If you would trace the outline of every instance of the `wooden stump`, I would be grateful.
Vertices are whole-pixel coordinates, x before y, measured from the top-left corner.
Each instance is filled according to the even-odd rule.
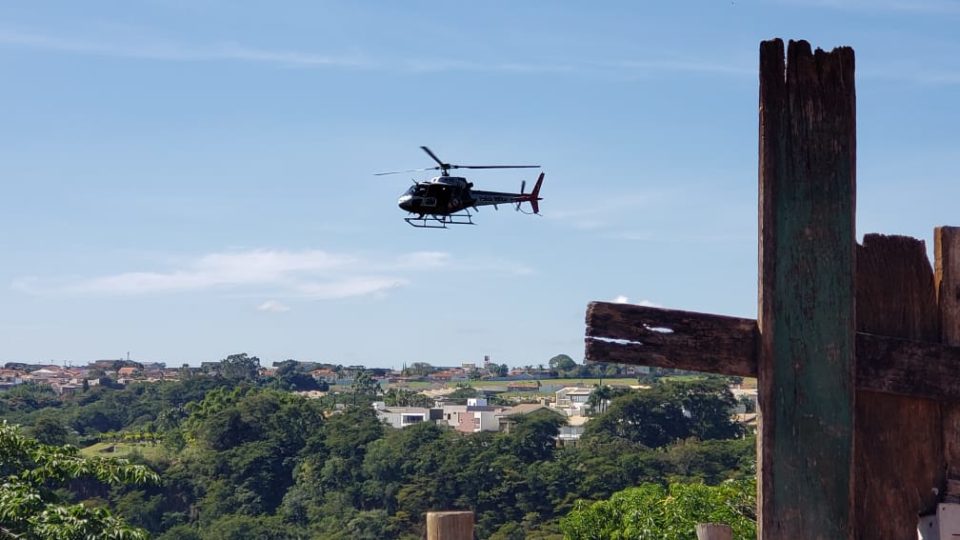
[[[427,540],[473,540],[474,536],[474,514],[470,511],[444,511],[442,512],[428,512],[426,521],[427,525]]]
[[[732,530],[729,525],[718,523],[702,523],[696,525],[697,540],[732,540]]]

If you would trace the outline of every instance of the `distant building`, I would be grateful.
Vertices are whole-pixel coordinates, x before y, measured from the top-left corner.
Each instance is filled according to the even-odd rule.
[[[758,408],[757,400],[758,398],[758,390],[755,388],[751,389],[731,388],[731,392],[736,400],[737,402],[733,412],[735,414],[746,414],[755,413]]]
[[[135,367],[129,366],[127,367],[121,367],[117,372],[118,378],[132,379],[137,376],[141,375],[142,371]]]
[[[316,379],[323,379],[331,383],[335,381],[337,377],[337,373],[333,369],[325,368],[318,368],[310,372],[311,376]]]
[[[499,430],[503,432],[509,433],[515,424],[518,417],[542,411],[555,415],[559,417],[564,417],[563,413],[547,405],[543,400],[539,403],[525,404],[521,404],[504,409],[498,417]]]
[[[577,416],[581,415],[589,409],[588,399],[593,390],[592,388],[578,387],[566,387],[556,391],[556,396],[555,407],[563,411],[569,416]]]
[[[576,445],[585,431],[585,425],[591,418],[584,416],[572,416],[567,419],[567,424],[560,427],[558,437],[558,443],[565,446],[570,445]]]
[[[373,405],[378,419],[398,429],[426,421],[441,419],[441,410],[416,407],[387,407],[384,402],[375,402]]]

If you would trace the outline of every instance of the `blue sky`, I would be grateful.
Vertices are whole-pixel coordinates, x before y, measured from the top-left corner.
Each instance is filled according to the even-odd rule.
[[[774,37],[805,39],[824,49],[850,44],[857,55],[858,129],[858,231],[931,237],[935,225],[959,225],[960,175],[960,0],[631,2],[231,2],[211,0],[156,0],[139,2],[0,2],[0,183],[0,261],[0,361],[75,363],[124,356],[174,365],[219,359],[237,351],[258,355],[265,365],[285,358],[396,367],[418,361],[447,365],[490,357],[508,365],[536,365],[561,352],[582,359],[585,307],[592,300],[617,300],[750,317],[756,314],[757,61],[759,41]],[[483,208],[473,226],[430,232],[407,227],[395,200],[417,175],[374,177],[371,172],[431,166],[419,144],[456,163],[540,163],[546,173],[541,218]],[[482,189],[514,190],[535,172],[476,171],[468,177]]]

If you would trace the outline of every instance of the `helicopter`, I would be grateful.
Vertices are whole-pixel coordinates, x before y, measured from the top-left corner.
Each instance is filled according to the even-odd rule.
[[[473,190],[473,183],[462,177],[449,175],[449,171],[455,169],[495,169],[518,168],[540,168],[539,165],[459,165],[443,162],[426,146],[419,147],[436,162],[437,166],[410,170],[375,173],[376,176],[433,170],[439,170],[441,175],[426,181],[416,182],[401,195],[398,201],[398,207],[416,216],[403,218],[407,223],[418,228],[445,228],[449,225],[474,225],[470,209],[479,212],[478,207],[492,205],[496,209],[502,204],[516,204],[516,211],[521,211],[521,204],[525,202],[531,204],[532,214],[539,214],[539,194],[545,174],[541,172],[531,193],[525,193],[525,180],[521,184],[520,193]]]

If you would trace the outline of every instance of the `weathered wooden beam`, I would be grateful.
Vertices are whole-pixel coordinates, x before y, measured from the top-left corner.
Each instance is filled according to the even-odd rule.
[[[937,227],[934,232],[935,278],[941,330],[941,340],[944,345],[960,346],[960,227]],[[947,477],[956,479],[960,477],[960,404],[945,404],[942,408],[944,452]]]
[[[857,252],[857,331],[870,334],[857,334],[857,378],[875,382],[867,389],[859,385],[856,397],[855,453],[855,538],[865,540],[884,538],[910,538],[916,536],[918,514],[935,506],[937,499],[933,488],[938,487],[942,476],[942,453],[940,404],[930,398],[936,386],[960,380],[950,374],[951,363],[925,361],[940,351],[933,272],[923,241],[910,237],[867,234]],[[897,395],[904,389],[910,389],[914,396]],[[878,339],[871,334],[906,339]]]
[[[713,373],[756,377],[757,325],[755,320],[623,304],[595,302],[588,306],[586,323],[587,347],[586,356],[588,360],[693,370]]]
[[[759,290],[758,322],[760,337],[758,400],[760,414],[758,464],[758,536],[763,540],[804,538],[808,540],[853,538],[853,480],[855,321],[855,115],[854,52],[848,47],[812,52],[807,41],[789,42],[786,62],[781,40],[760,43]]]
[[[659,308],[593,301],[587,308],[585,349],[587,361],[651,366],[750,377],[757,377],[757,324],[755,320]],[[856,336],[857,361],[856,372],[856,389],[896,395],[923,397],[933,400],[960,402],[960,347],[858,332]]]

